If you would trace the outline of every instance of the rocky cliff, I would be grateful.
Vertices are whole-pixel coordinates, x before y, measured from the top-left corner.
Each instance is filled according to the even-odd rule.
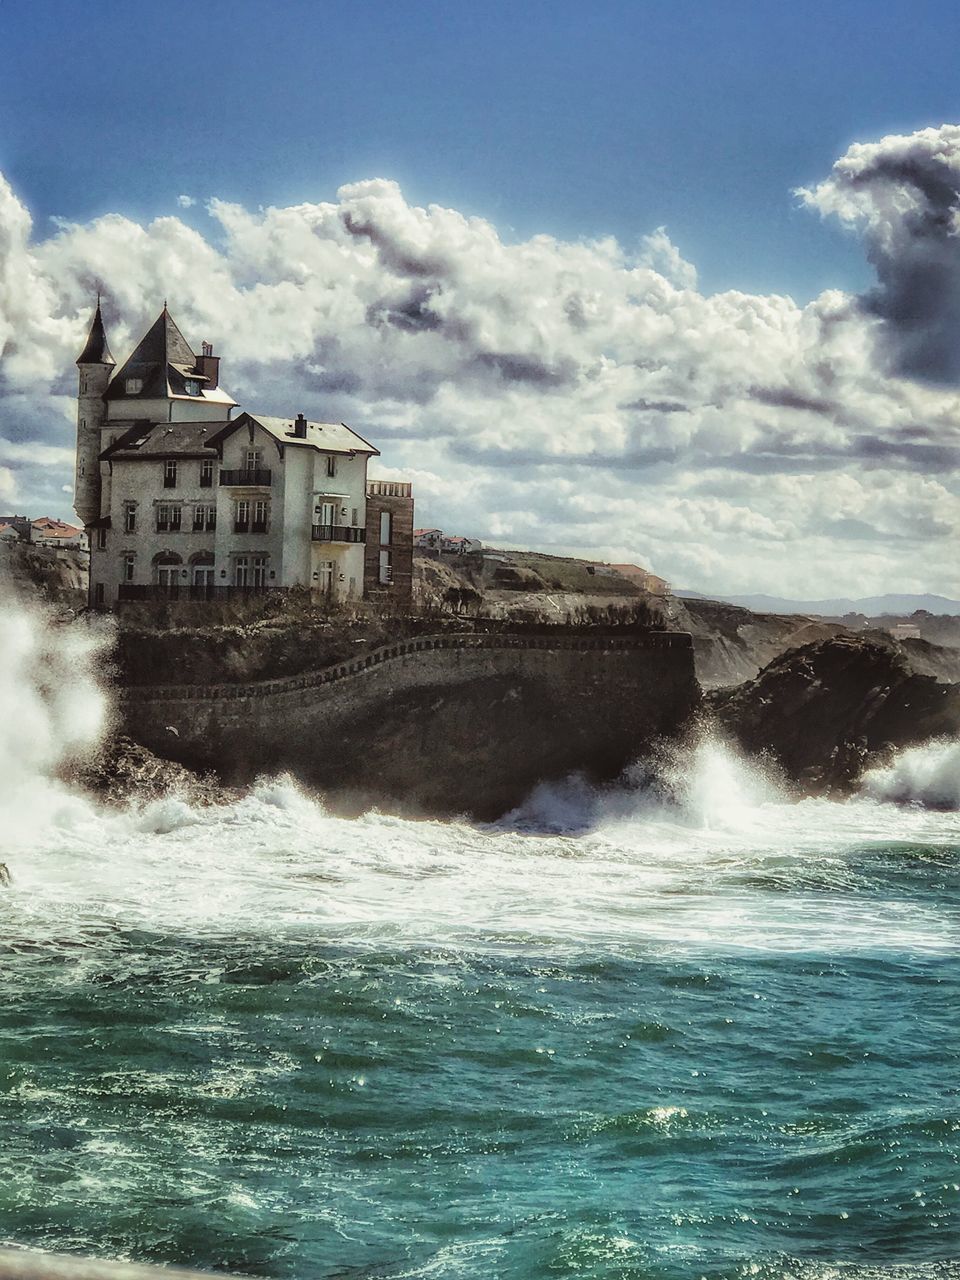
[[[0,591],[12,591],[23,599],[38,598],[46,603],[78,610],[87,605],[88,554],[78,549],[44,547],[18,542],[2,542],[0,546]]]
[[[960,685],[940,682],[933,675],[917,673],[900,645],[847,634],[804,646],[775,658],[757,677],[737,687],[711,692],[705,703],[723,727],[751,754],[766,754],[807,791],[843,790],[853,783],[869,760],[896,748],[960,732]]]

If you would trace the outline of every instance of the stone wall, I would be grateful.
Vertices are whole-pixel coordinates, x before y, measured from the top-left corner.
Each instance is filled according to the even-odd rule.
[[[581,770],[595,779],[613,778],[660,736],[677,732],[699,703],[690,636],[676,633],[641,633],[628,637],[479,635],[425,637],[398,643],[338,666],[291,678],[248,685],[139,687],[125,690],[121,697],[123,729],[156,753],[198,769],[212,769],[229,784],[284,770],[322,791],[340,811],[355,812],[373,803],[400,812],[444,816],[460,813],[491,820],[518,804],[537,783]]]

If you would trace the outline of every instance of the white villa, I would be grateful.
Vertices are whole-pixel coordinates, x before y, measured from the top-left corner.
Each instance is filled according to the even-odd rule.
[[[391,481],[389,496],[381,500],[384,483],[367,483],[367,465],[379,451],[344,424],[234,412],[238,406],[219,381],[219,359],[208,342],[197,357],[165,308],[119,372],[110,354],[99,303],[85,348],[78,359],[79,381],[75,508],[91,538],[91,604],[110,607],[119,601],[176,592],[208,599],[227,592],[303,586],[341,598],[392,588],[393,530],[406,522],[384,517],[382,505],[409,507],[412,528],[411,486]],[[370,548],[365,583],[365,545],[371,521],[377,545]]]

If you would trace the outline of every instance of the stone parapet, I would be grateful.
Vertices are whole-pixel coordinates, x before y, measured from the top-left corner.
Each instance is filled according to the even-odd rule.
[[[424,636],[390,645],[328,668],[283,679],[241,685],[136,687],[121,691],[120,708],[124,731],[160,756],[218,775],[227,784],[247,784],[259,775],[284,771],[322,791],[330,804],[352,813],[374,804],[414,815],[496,817],[517,805],[540,782],[580,772],[598,780],[613,777],[648,750],[656,739],[677,733],[700,703],[689,634],[649,632],[629,636],[482,634]]]

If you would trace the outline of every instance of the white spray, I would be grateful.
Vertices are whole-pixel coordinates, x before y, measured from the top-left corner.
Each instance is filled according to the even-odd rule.
[[[28,609],[6,592],[0,603],[0,802],[7,851],[41,824],[56,822],[81,802],[54,779],[58,767],[93,750],[104,733],[108,715],[108,700],[95,679],[97,661],[110,644],[107,627],[86,622],[59,623],[39,609]]]
[[[457,822],[413,822],[375,813],[351,821],[332,816],[288,780],[262,781],[233,804],[198,809],[178,798],[118,810],[98,806],[55,781],[58,764],[93,747],[105,725],[108,705],[94,678],[102,637],[84,625],[59,627],[4,603],[0,627],[5,662],[0,669],[0,816],[13,885],[0,893],[0,923],[8,935],[65,946],[113,937],[127,927],[191,934],[336,937],[355,946],[383,941],[496,947],[509,939],[534,946],[732,945],[767,949],[875,945],[896,935],[918,948],[943,946],[942,930],[919,907],[875,900],[868,914],[852,915],[837,896],[857,875],[864,849],[907,840],[918,843],[960,841],[957,815],[884,803],[876,779],[868,779],[869,798],[791,802],[755,767],[711,740],[661,761],[655,783],[639,774],[624,786],[599,790],[581,782],[541,788],[519,812],[488,829]],[[960,748],[927,747],[940,796],[950,796]],[[907,752],[889,772],[920,779],[927,790],[930,779]],[[756,885],[769,879],[779,892],[758,895]]]

